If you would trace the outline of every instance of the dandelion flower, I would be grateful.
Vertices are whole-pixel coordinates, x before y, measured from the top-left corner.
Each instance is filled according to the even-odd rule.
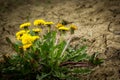
[[[17,32],[16,35],[17,36],[18,36],[25,33],[27,31],[23,30],[21,30]]]
[[[29,22],[25,23],[24,23],[20,25],[20,28],[25,28],[31,26],[31,23]]]
[[[23,37],[22,35],[21,39],[23,46],[22,45],[23,49],[24,50],[25,50],[31,46],[32,46],[32,44],[35,40],[39,39],[39,36],[30,36],[32,35],[25,33],[27,34],[23,34]]]
[[[45,21],[41,19],[37,20],[35,20],[34,23],[35,26],[44,25],[45,25]]]
[[[45,25],[51,25],[55,23],[52,22],[45,22]]]
[[[34,28],[36,29],[32,29],[32,31],[36,32],[40,32],[43,31],[39,28]]]
[[[21,40],[23,45],[27,44],[31,44],[32,43],[36,40],[39,39],[39,36],[30,36],[32,35],[25,33],[27,34],[23,34],[23,37],[22,35]]]
[[[58,28],[62,27],[63,25],[60,23],[59,23],[55,26]]]
[[[23,34],[27,32],[24,30],[20,30],[20,31],[16,33],[17,40],[20,40]]]
[[[23,34],[23,37],[22,35],[21,39],[23,46],[24,44],[28,44],[32,43],[31,38],[32,36],[31,35],[26,33],[27,34]]]
[[[71,29],[63,26],[57,29],[65,31],[67,31]]]
[[[32,36],[31,39],[32,43],[33,42],[41,37],[37,36]]]
[[[78,26],[72,25],[69,27],[73,30],[77,30],[78,28],[76,27]]]

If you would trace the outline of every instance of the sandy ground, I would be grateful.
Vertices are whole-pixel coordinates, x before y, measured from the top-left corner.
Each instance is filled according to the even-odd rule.
[[[89,46],[88,51],[89,56],[95,52],[99,52],[100,53],[99,57],[105,59],[105,60],[103,64],[94,68],[94,71],[90,74],[86,76],[81,76],[81,80],[120,80],[120,0],[26,0],[23,2],[19,0],[17,2],[14,0],[10,0],[12,1],[7,0],[4,3],[4,0],[1,0],[0,3],[0,50],[0,54],[10,54],[14,53],[14,52],[4,38],[9,37],[14,41],[14,38],[15,32],[19,30],[19,25],[24,22],[28,21],[32,22],[36,19],[44,19],[48,21],[52,21],[56,23],[62,20],[65,20],[74,24],[78,26],[78,30],[75,33],[75,37],[81,38],[82,37],[87,38],[85,39],[89,40],[88,45]],[[79,43],[79,39],[74,41],[76,42],[74,43]]]

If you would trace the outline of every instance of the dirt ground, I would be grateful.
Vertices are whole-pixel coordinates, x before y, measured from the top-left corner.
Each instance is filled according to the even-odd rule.
[[[89,55],[94,54],[92,53],[98,52],[100,53],[98,57],[101,58],[105,59],[104,63],[94,68],[92,73],[88,75],[81,76],[81,80],[120,80],[120,0],[23,0],[5,0],[7,1],[1,0],[0,3],[0,54],[13,54],[14,52],[5,39],[6,37],[10,37],[14,42],[14,38],[15,32],[19,30],[19,25],[24,22],[28,21],[32,22],[36,19],[44,19],[47,21],[52,21],[56,23],[60,21],[61,20],[65,20],[74,24],[78,26],[78,30],[75,33],[75,37],[77,37],[81,39],[81,37],[83,37],[88,40],[89,40],[88,44],[89,46],[87,51]],[[79,39],[78,39],[74,41],[76,42],[75,43],[79,44]]]

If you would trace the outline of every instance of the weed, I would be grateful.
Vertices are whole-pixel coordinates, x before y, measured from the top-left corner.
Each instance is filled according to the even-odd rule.
[[[28,78],[31,80],[36,77],[37,80],[47,80],[74,79],[80,79],[76,76],[80,74],[88,73],[91,71],[88,67],[90,66],[90,62],[95,64],[96,65],[101,63],[99,59],[96,60],[94,54],[92,57],[87,55],[86,51],[87,47],[85,46],[79,47],[81,48],[75,49],[74,47],[70,47],[70,45],[69,44],[72,38],[72,36],[77,28],[76,26],[68,27],[67,26],[60,23],[58,23],[62,25],[55,27],[53,26],[55,26],[53,22],[47,22],[43,20],[35,20],[34,23],[36,29],[30,29],[31,23],[28,22],[21,25],[20,24],[20,28],[21,30],[16,33],[16,37],[17,41],[16,43],[12,43],[9,38],[6,38],[7,41],[12,44],[17,53],[10,57],[8,57],[4,56],[5,63],[1,68],[2,74],[6,74],[11,75],[12,79],[13,78],[21,79]],[[71,35],[69,39],[67,40],[64,39],[65,33],[70,32],[68,31],[73,31],[69,34]],[[12,74],[16,73],[15,74],[15,75]]]

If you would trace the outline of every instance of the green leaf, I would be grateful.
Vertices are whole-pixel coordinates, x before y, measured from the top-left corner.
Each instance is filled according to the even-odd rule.
[[[57,45],[56,46],[57,52],[56,55],[57,53],[56,58],[60,58],[62,52],[66,44],[66,43],[67,42],[63,41],[61,42]]]
[[[54,71],[55,73],[55,75],[53,75],[61,79],[63,79],[67,76],[65,74],[59,71]]]
[[[80,74],[86,74],[91,72],[92,71],[88,68],[76,68],[72,70],[73,73]]]
[[[50,73],[46,74],[47,73],[42,73],[42,74],[40,77],[39,73],[36,78],[38,80],[44,80],[44,78],[46,78],[49,74],[50,76]]]
[[[36,35],[34,31],[30,30],[29,34],[32,34],[30,35],[35,36]]]
[[[97,57],[99,53],[95,53],[90,57],[89,61],[95,65],[99,65],[99,64],[103,63],[103,59],[101,59],[97,58]]]
[[[86,52],[86,50],[87,46],[82,46],[80,49],[76,50],[76,53],[80,53],[81,54]]]
[[[19,48],[23,45],[20,41],[18,41],[14,44],[13,45],[13,46],[16,52],[21,53],[23,53],[23,50]]]
[[[18,46],[19,46],[19,47],[23,45],[21,41],[18,41],[14,44]]]
[[[86,54],[83,54],[79,55],[73,58],[74,61],[77,62],[75,61],[80,61],[87,60],[88,56],[87,58],[88,55]]]
[[[6,41],[11,44],[13,44],[9,37],[6,37]]]

